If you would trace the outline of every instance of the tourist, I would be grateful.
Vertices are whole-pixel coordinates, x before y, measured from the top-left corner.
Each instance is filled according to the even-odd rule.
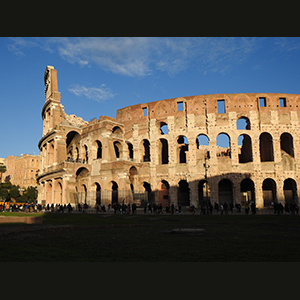
[[[223,215],[224,208],[222,204],[220,204],[219,207],[221,215]]]
[[[248,216],[249,212],[250,207],[249,206],[249,202],[246,202],[245,207],[245,214],[247,214]]]
[[[228,213],[228,205],[226,201],[223,206],[224,207],[224,211],[227,216]]]
[[[174,214],[175,209],[174,204],[175,203],[172,203],[171,208],[171,214]]]

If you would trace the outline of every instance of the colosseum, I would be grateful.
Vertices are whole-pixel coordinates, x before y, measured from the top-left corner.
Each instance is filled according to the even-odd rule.
[[[45,73],[45,103],[42,110],[43,126],[43,135],[38,144],[42,159],[42,167],[37,178],[39,194],[38,201],[43,204],[54,203],[69,204],[86,203],[92,206],[96,204],[133,203],[142,206],[149,202],[169,206],[169,204],[198,207],[204,203],[230,203],[244,205],[248,202],[254,202],[258,208],[268,207],[277,202],[285,203],[298,202],[298,188],[300,181],[299,159],[300,155],[299,132],[300,110],[298,106],[300,95],[292,94],[259,93],[221,94],[190,96],[139,104],[117,110],[116,118],[102,116],[89,122],[73,115],[67,115],[61,103],[57,80],[57,71],[51,66],[47,66]]]

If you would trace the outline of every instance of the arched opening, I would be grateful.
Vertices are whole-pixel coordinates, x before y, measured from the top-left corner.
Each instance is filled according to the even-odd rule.
[[[178,148],[178,157],[179,163],[186,163],[187,161],[188,143],[187,137],[180,135],[177,140]]]
[[[294,157],[294,153],[293,138],[291,134],[287,133],[283,133],[280,137],[280,143],[282,155],[283,157],[286,153],[287,154],[292,157]]]
[[[83,148],[83,163],[88,163],[88,158],[89,160],[88,153],[88,149],[87,145],[84,145]]]
[[[293,203],[298,204],[297,187],[297,185],[294,179],[289,178],[284,181],[284,185],[283,189],[284,191],[285,203],[291,204]]]
[[[220,157],[229,157],[230,159],[231,155],[230,138],[228,134],[224,133],[220,133],[217,137],[216,140],[216,144],[218,148],[217,151],[217,156]]]
[[[228,206],[231,203],[233,203],[233,195],[232,182],[228,179],[223,179],[219,182],[218,186],[218,190],[219,204],[222,204],[227,203]]]
[[[80,134],[78,132],[74,131],[71,131],[67,134],[66,139],[66,147],[68,148],[71,144],[73,142],[77,142],[75,143],[79,142],[80,138]]]
[[[122,129],[118,126],[114,126],[116,127],[113,127],[112,132],[112,134],[116,135],[121,136],[123,133]]]
[[[112,205],[117,204],[118,204],[118,184],[114,181],[112,181]]]
[[[200,147],[203,146],[209,146],[209,141],[208,137],[204,134],[199,134],[196,139],[197,150],[198,149],[202,148]]]
[[[116,141],[112,144],[114,145],[115,154],[116,158],[120,158],[121,149],[122,149],[120,142]]]
[[[79,153],[80,141],[81,137],[79,133],[75,131],[70,131],[66,136],[66,154],[67,152],[69,156],[68,160],[70,161],[77,162],[79,161]]]
[[[241,205],[245,205],[247,203],[255,202],[255,186],[253,181],[249,178],[246,178],[242,180],[240,186],[240,190],[242,194],[241,203]]]
[[[54,142],[52,142],[48,144],[47,154],[48,164],[49,165],[53,164],[54,162]]]
[[[210,204],[210,187],[207,181],[205,180],[200,180],[198,186],[198,194],[199,206],[208,204],[209,202]]]
[[[74,153],[74,161],[78,162],[79,160],[79,151],[78,147],[76,147]]]
[[[182,180],[179,182],[178,193],[178,204],[181,204],[183,206],[190,206],[190,190],[188,182],[186,180]]]
[[[244,117],[241,117],[237,120],[236,125],[237,130],[250,130],[251,128],[250,121],[247,117],[243,116]]]
[[[88,169],[84,167],[80,167],[76,172],[76,180],[84,178],[89,176],[89,171]]]
[[[62,186],[60,182],[57,182],[55,186],[56,186],[54,193],[55,193],[55,197],[54,195],[55,199],[54,202],[58,204],[62,204]]]
[[[133,166],[129,169],[129,180],[132,187],[131,189],[133,193],[134,190],[135,178],[135,177],[138,173],[137,168]]]
[[[251,162],[253,161],[252,148],[252,144],[250,136],[246,134],[243,134],[238,137],[239,156],[239,163],[246,163]]]
[[[145,138],[142,142],[143,146],[143,153],[142,151],[143,155],[142,157],[143,162],[150,162],[150,142],[146,139]]]
[[[159,185],[159,203],[161,203],[163,207],[170,206],[169,191],[169,189],[170,187],[168,182],[164,180],[161,181]]]
[[[98,140],[96,140],[96,147],[97,151],[96,155],[96,159],[102,159],[102,143]]]
[[[153,198],[154,194],[152,192],[151,185],[147,182],[143,182],[143,186],[145,190],[145,194],[146,194],[143,200],[147,203],[154,203],[154,196]],[[142,206],[146,204],[144,203],[140,204],[142,205]]]
[[[168,127],[167,123],[163,122],[160,122],[160,133],[163,135],[167,135],[168,133]]]
[[[132,176],[139,174],[138,173],[137,168],[134,166],[132,166],[129,170],[129,175]]]
[[[159,142],[159,163],[162,164],[168,164],[169,162],[168,144],[168,141],[165,139],[160,139]]]
[[[262,185],[263,191],[263,193],[264,207],[268,207],[272,205],[277,202],[276,189],[276,182],[272,179],[268,178],[263,181],[263,187]]]
[[[96,188],[96,203],[97,205],[101,205],[101,187],[99,183],[95,182]]]
[[[260,154],[261,162],[274,161],[273,144],[272,136],[269,133],[265,132],[261,134],[259,139],[260,145]]]
[[[47,183],[46,196],[46,202],[47,204],[51,204],[52,202],[52,185],[49,181],[49,183]]]
[[[131,160],[132,159],[134,158],[133,145],[129,142],[127,142],[128,150],[128,156]]]
[[[209,140],[207,136],[204,134],[199,134],[196,139],[197,150],[196,155],[197,160],[202,160],[206,158],[210,158],[210,153],[208,149],[209,144]]]

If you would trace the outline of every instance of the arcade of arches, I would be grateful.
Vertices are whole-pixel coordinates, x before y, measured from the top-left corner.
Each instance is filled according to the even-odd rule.
[[[300,153],[299,127],[300,121],[300,94],[250,93],[201,95],[175,98],[128,106],[117,110],[116,118],[101,116],[88,122],[79,117],[65,114],[58,90],[56,69],[48,65],[45,74],[45,102],[42,110],[43,126],[43,135],[38,144],[41,154],[42,166],[37,178],[39,194],[37,199],[41,203],[50,203],[75,204],[79,202],[85,202],[89,204],[136,203],[140,205],[146,202],[161,203],[165,206],[172,203],[177,204],[198,206],[209,201],[221,203],[228,202],[244,204],[248,202],[255,202],[258,208],[268,207],[276,202],[288,203],[297,202],[299,197],[300,171],[299,165]]]

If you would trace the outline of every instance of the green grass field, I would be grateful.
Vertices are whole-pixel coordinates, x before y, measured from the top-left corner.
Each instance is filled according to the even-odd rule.
[[[216,261],[220,262],[249,261],[263,262],[268,261],[300,261],[300,216],[282,215],[212,215],[112,215],[78,214],[44,214],[43,219],[43,224],[0,224],[0,261],[123,261],[148,262],[153,261],[168,262],[166,261],[197,262]],[[169,231],[176,228],[205,228],[205,235],[184,235],[170,234]]]
[[[2,216],[7,217],[11,216],[22,217],[33,217],[45,215],[42,213],[36,213],[32,212],[34,213],[17,212],[0,212],[0,217]]]

